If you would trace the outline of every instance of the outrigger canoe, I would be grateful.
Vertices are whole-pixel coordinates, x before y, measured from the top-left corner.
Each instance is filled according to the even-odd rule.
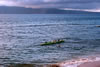
[[[59,41],[54,40],[56,41],[46,42],[42,44],[39,45],[44,46],[51,45],[58,44],[66,42],[63,40],[57,40]]]

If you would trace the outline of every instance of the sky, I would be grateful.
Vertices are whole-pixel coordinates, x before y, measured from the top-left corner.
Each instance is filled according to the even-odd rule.
[[[0,6],[16,6],[20,7],[35,8],[57,8],[67,10],[80,10],[89,11],[96,12],[100,12],[100,0],[0,0]]]

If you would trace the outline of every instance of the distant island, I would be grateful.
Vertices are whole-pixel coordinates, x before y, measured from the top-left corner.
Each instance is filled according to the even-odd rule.
[[[100,13],[94,12],[81,11],[71,10],[63,10],[55,8],[33,8],[35,9],[31,8],[19,7],[12,7],[4,6],[0,6],[0,14],[100,14]]]

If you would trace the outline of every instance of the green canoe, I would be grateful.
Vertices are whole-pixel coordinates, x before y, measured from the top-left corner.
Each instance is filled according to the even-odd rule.
[[[46,42],[42,44],[39,45],[44,46],[50,45],[59,44],[65,42],[64,40],[58,40],[58,41]]]

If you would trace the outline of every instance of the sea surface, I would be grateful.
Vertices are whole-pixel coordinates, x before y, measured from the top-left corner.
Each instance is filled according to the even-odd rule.
[[[0,14],[0,64],[5,64],[18,63],[22,64],[24,63],[28,64],[35,63],[53,63],[60,62],[64,61],[69,60],[80,57],[84,57],[91,56],[100,55],[100,19],[100,15],[94,14]],[[40,46],[40,44],[48,41],[57,40],[57,39],[61,39],[65,40],[65,42],[60,44],[57,44],[49,46]],[[60,47],[57,46],[61,45],[60,46]]]

